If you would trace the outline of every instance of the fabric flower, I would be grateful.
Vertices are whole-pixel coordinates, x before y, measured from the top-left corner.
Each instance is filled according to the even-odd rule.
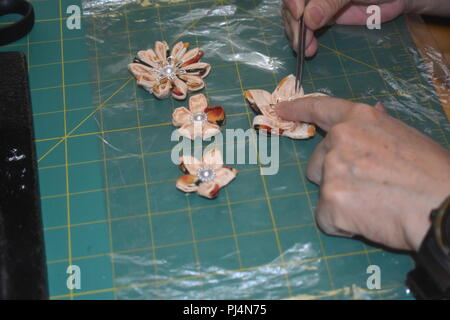
[[[285,136],[294,139],[306,139],[315,136],[315,126],[308,123],[297,121],[289,121],[281,119],[273,108],[280,102],[294,100],[300,98],[309,97],[326,96],[321,93],[315,93],[304,95],[303,87],[297,95],[295,92],[295,76],[291,75],[282,80],[278,85],[272,94],[263,90],[250,90],[245,92],[245,96],[254,110],[258,115],[254,118],[253,125],[254,129],[261,132],[271,135]]]
[[[223,165],[223,160],[222,153],[217,149],[213,149],[205,153],[201,161],[191,156],[184,156],[180,158],[180,169],[185,175],[179,178],[176,183],[176,187],[180,190],[187,193],[197,192],[201,196],[210,199],[217,197],[219,190],[230,183],[237,176],[237,170]]]
[[[141,86],[159,99],[167,98],[171,95],[178,100],[184,100],[189,92],[199,91],[205,87],[203,79],[208,75],[211,69],[211,65],[199,61],[204,56],[204,52],[198,48],[193,49],[188,51],[190,44],[186,42],[178,42],[170,52],[167,42],[156,41],[155,45],[155,49],[150,49],[138,52],[136,57],[132,63],[127,67],[137,80],[137,84]]]
[[[210,107],[205,96],[202,93],[194,96],[189,99],[189,108],[183,107],[178,108],[173,112],[172,119],[174,126],[179,127],[178,132],[183,136],[193,140],[198,136],[205,140],[214,136],[220,132],[220,127],[225,123],[225,112],[223,107],[219,106]]]

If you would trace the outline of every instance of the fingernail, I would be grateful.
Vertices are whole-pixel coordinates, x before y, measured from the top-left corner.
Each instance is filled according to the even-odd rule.
[[[308,11],[310,19],[311,19],[315,26],[319,27],[322,26],[324,18],[325,18],[323,13],[321,9],[318,7],[313,7],[308,10]]]

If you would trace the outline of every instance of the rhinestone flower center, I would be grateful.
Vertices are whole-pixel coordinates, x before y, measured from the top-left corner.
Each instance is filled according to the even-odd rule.
[[[201,182],[207,182],[212,181],[215,177],[216,175],[215,170],[209,167],[203,167],[198,170],[197,175]]]
[[[160,75],[159,75],[161,79],[167,78],[172,79],[176,76],[176,70],[177,70],[175,66],[171,65],[166,65],[160,69]]]
[[[196,112],[192,114],[191,119],[194,122],[205,122],[207,119],[207,114],[203,112]]]

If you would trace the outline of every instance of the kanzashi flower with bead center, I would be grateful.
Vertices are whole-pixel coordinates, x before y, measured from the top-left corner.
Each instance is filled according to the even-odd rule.
[[[189,108],[183,107],[177,108],[172,115],[172,121],[175,127],[179,127],[178,132],[183,136],[192,140],[199,136],[204,140],[211,138],[220,132],[220,127],[225,123],[225,113],[224,108],[220,106],[210,107],[205,96],[202,94],[193,95],[189,100]]]
[[[132,63],[127,66],[136,79],[138,84],[158,98],[163,99],[171,95],[178,100],[184,100],[189,92],[194,92],[203,89],[205,85],[203,80],[209,73],[211,69],[211,65],[199,61],[204,55],[203,51],[197,48],[188,51],[190,44],[186,42],[178,42],[170,52],[168,43],[157,41],[155,44],[155,49],[150,49],[138,52],[136,57]]]
[[[285,101],[289,101],[301,98],[308,97],[325,96],[321,93],[314,93],[305,95],[302,88],[299,93],[295,93],[295,77],[291,75],[282,80],[272,94],[263,90],[250,90],[245,92],[245,97],[249,102],[254,111],[259,114],[254,118],[253,125],[255,130],[271,135],[285,136],[294,139],[307,139],[315,135],[315,126],[308,123],[297,121],[289,121],[281,119],[273,108],[279,103]]]
[[[237,170],[223,165],[223,160],[222,153],[217,149],[213,149],[207,152],[206,152],[201,161],[193,157],[187,156],[180,157],[180,169],[185,175],[179,178],[176,183],[176,187],[180,190],[187,193],[197,192],[201,196],[211,199],[217,197],[219,190],[229,184],[237,175]]]

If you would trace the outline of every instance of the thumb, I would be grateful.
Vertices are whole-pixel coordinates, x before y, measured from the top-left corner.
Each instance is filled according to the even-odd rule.
[[[352,0],[311,0],[307,5],[305,11],[305,22],[308,27],[313,30],[316,30],[326,25],[330,21],[332,21],[336,14]]]
[[[286,120],[307,122],[316,124],[324,130],[327,131],[336,124],[344,121],[349,113],[356,108],[361,108],[366,105],[354,103],[347,100],[331,97],[308,97],[306,98],[300,98],[296,100],[279,103],[275,108],[275,110],[280,117]]]

